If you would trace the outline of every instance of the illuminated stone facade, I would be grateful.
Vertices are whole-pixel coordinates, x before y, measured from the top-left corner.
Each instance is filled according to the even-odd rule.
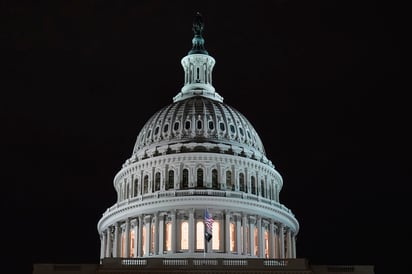
[[[266,157],[264,147],[257,133],[246,117],[232,107],[225,104],[212,85],[212,72],[215,61],[204,49],[199,32],[194,39],[194,49],[182,61],[185,83],[181,91],[173,98],[173,103],[163,108],[151,117],[140,131],[132,154],[115,177],[114,184],[117,194],[117,203],[106,211],[98,224],[98,229],[101,239],[101,258],[123,258],[162,257],[178,258],[185,257],[262,258],[296,258],[296,238],[299,228],[298,222],[290,210],[279,201],[279,196],[283,183],[282,178],[273,165]],[[209,242],[205,241],[204,216],[206,207],[213,217],[213,236]]]

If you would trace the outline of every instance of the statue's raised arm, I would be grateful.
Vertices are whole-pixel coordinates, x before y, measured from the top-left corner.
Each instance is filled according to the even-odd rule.
[[[203,20],[201,15],[198,11],[197,13],[194,20],[193,24],[193,28],[192,28],[194,32],[195,36],[201,36],[204,26]]]

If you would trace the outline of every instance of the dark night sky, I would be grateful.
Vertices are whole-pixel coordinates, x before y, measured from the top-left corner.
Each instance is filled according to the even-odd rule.
[[[9,273],[31,273],[32,263],[98,263],[100,245],[96,227],[101,214],[116,201],[112,181],[124,161],[131,156],[135,140],[144,123],[159,109],[169,104],[183,85],[183,72],[180,61],[191,48],[191,25],[196,11],[202,12],[205,23],[206,48],[216,60],[213,84],[226,103],[243,113],[255,127],[265,146],[267,154],[285,180],[280,200],[294,212],[301,226],[297,244],[297,254],[315,264],[374,264],[376,273],[397,273],[388,268],[405,269],[406,252],[398,248],[408,246],[411,228],[406,207],[411,195],[410,140],[410,112],[406,84],[407,74],[400,69],[406,53],[401,46],[411,31],[405,29],[406,9],[390,2],[357,1],[219,1],[41,1],[35,4],[29,1],[6,1],[1,8],[1,63],[5,70],[2,74],[0,103],[2,159],[2,261],[11,265]]]

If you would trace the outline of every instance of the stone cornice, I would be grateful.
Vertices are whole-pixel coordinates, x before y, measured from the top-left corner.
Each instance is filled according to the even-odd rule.
[[[134,200],[127,200],[126,203],[117,204],[106,211],[98,224],[98,231],[104,230],[109,225],[129,217],[135,217],[142,214],[149,214],[157,210],[172,209],[180,209],[201,208],[210,207],[211,203],[215,208],[224,208],[235,211],[240,211],[249,214],[254,214],[258,213],[261,217],[275,220],[284,224],[292,229],[297,235],[299,228],[299,224],[291,211],[283,205],[272,202],[266,203],[262,201],[257,201],[239,198],[206,196],[183,196],[161,197],[156,199]]]

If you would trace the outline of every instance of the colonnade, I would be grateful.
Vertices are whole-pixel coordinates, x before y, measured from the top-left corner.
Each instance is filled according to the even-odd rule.
[[[220,253],[261,258],[296,258],[296,233],[290,228],[274,219],[267,218],[256,215],[246,214],[242,212],[222,211],[211,212],[214,220],[213,225],[213,236],[211,241],[207,242],[204,237],[204,209],[181,209],[142,215],[125,219],[108,226],[105,230],[100,232],[101,240],[101,258],[112,257],[135,258],[153,256],[164,256],[168,254],[183,253]]]

